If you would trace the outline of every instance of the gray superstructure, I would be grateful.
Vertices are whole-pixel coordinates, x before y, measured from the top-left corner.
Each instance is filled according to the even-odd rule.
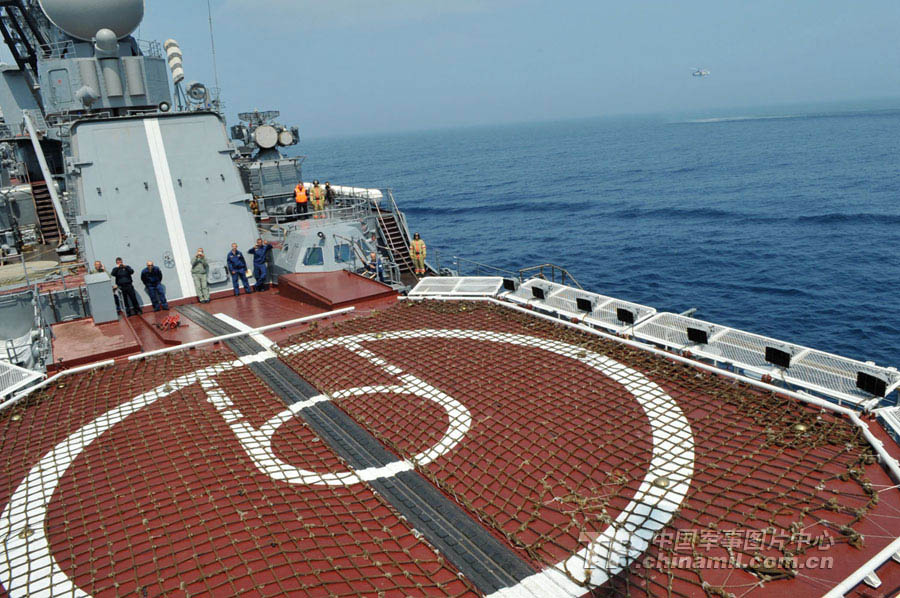
[[[372,252],[381,254],[385,281],[400,289],[409,283],[409,235],[402,213],[381,191],[334,185],[334,200],[320,219],[295,213],[294,188],[302,178],[302,158],[283,153],[300,142],[299,129],[279,123],[277,110],[240,113],[239,123],[227,129],[218,90],[186,79],[182,51],[174,39],[161,44],[137,41],[132,35],[144,16],[143,0],[12,0],[0,4],[0,32],[16,64],[0,66],[0,245],[7,266],[0,265],[0,292],[8,296],[0,311],[13,317],[27,305],[35,320],[27,324],[31,331],[0,330],[7,349],[0,358],[35,367],[49,360],[48,324],[91,316],[93,304],[113,294],[112,281],[93,273],[92,263],[99,260],[110,270],[118,256],[134,268],[139,302],[149,304],[137,274],[149,259],[162,269],[169,302],[197,297],[190,262],[197,248],[204,247],[210,266],[208,281],[213,294],[233,287],[224,260],[232,242],[246,251],[259,236],[275,243],[269,277],[300,271],[364,270]],[[38,331],[39,349],[24,351],[32,331]],[[66,274],[88,274],[88,280],[77,279],[69,286]],[[110,321],[109,305],[105,305],[97,321]],[[52,289],[34,285],[55,278]],[[40,256],[43,272],[31,263]]]

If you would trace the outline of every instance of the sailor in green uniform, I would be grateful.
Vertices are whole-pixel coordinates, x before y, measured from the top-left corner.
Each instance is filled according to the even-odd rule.
[[[210,298],[208,282],[209,266],[203,249],[199,248],[192,261],[192,274],[198,298],[201,303],[208,303]]]

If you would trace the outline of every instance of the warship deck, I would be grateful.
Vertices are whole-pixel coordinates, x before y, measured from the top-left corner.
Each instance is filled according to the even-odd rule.
[[[357,312],[201,347],[127,360],[61,377],[0,413],[3,467],[0,473],[0,596],[511,596],[821,596],[894,542],[900,528],[900,494],[857,427],[844,416],[603,338],[485,302],[378,299],[361,304]],[[184,326],[169,340],[185,342],[323,312],[272,291],[180,308]],[[879,571],[881,590],[859,584],[845,595],[883,597],[900,584],[900,565],[889,560]]]

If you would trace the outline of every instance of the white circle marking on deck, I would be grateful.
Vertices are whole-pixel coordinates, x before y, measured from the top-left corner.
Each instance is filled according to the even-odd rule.
[[[588,545],[555,566],[532,575],[516,585],[490,594],[490,598],[514,598],[532,596],[581,596],[589,586],[600,585],[626,567],[646,550],[655,532],[667,525],[687,493],[693,475],[694,443],[690,425],[677,403],[646,376],[609,358],[566,343],[524,335],[468,330],[413,330],[351,336],[313,341],[283,349],[285,354],[294,354],[332,346],[345,346],[405,381],[403,386],[380,388],[379,392],[392,392],[422,383],[417,378],[404,374],[363,347],[360,343],[421,338],[473,340],[502,343],[544,350],[582,362],[624,386],[638,401],[648,418],[652,429],[653,448],[650,466],[635,496],[611,525],[596,535]],[[0,582],[12,598],[51,598],[56,597],[89,598],[61,569],[51,553],[45,527],[50,499],[70,465],[89,445],[114,426],[145,407],[188,386],[200,383],[223,418],[231,424],[243,420],[213,379],[219,373],[246,365],[242,360],[235,360],[204,368],[167,382],[101,415],[60,442],[32,468],[13,493],[0,518],[0,552]],[[320,395],[277,415],[257,431],[247,424],[241,444],[263,454],[276,429],[303,407],[328,398]],[[460,441],[463,435],[449,434],[436,447],[413,458],[427,463],[448,451]],[[378,477],[397,474],[389,470],[411,467],[411,463],[401,461],[376,471],[347,472],[346,476],[359,477],[361,473]],[[652,481],[664,476],[670,480],[665,489],[654,485]],[[362,393],[366,386],[341,392]],[[441,404],[450,412],[455,401]],[[344,475],[307,472],[315,476]]]

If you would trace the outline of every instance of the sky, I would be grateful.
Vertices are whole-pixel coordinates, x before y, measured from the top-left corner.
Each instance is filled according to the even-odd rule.
[[[283,124],[299,126],[303,135],[311,137],[644,113],[714,114],[719,110],[813,102],[843,102],[868,99],[900,100],[900,62],[896,34],[900,20],[900,3],[896,0],[680,0],[319,0],[211,0],[219,80],[229,116],[245,110],[281,110]],[[142,39],[177,39],[182,47],[187,78],[214,85],[206,0],[146,0],[146,16],[139,33]],[[709,69],[709,77],[691,77],[693,68]]]

